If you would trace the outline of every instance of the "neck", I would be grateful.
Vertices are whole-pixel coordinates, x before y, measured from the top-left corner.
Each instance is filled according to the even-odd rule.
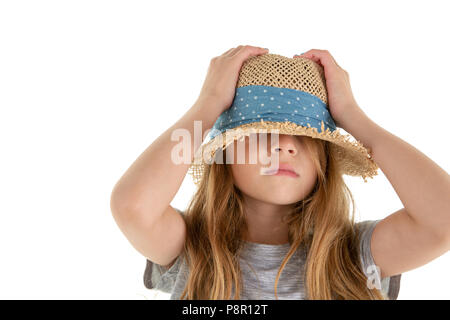
[[[289,213],[292,208],[292,205],[281,205],[264,202],[245,195],[244,212],[248,228],[244,234],[243,240],[250,242],[265,244],[284,244],[289,242],[288,237],[288,225],[284,221],[285,216]]]

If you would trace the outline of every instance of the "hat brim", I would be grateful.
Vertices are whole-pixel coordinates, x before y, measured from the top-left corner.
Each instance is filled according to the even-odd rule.
[[[361,176],[366,183],[368,178],[372,178],[377,175],[378,166],[371,157],[371,149],[363,146],[362,143],[349,134],[342,134],[338,129],[331,132],[328,128],[324,131],[324,125],[322,121],[321,131],[314,127],[305,127],[289,121],[281,122],[265,121],[261,120],[261,122],[254,122],[241,125],[223,132],[206,143],[202,144],[196,153],[192,164],[188,170],[196,185],[200,183],[206,165],[211,164],[217,150],[223,150],[237,139],[241,140],[245,137],[253,133],[258,133],[262,132],[295,135],[302,135],[325,140],[330,142],[330,152],[334,152],[338,167],[341,173],[352,176]]]

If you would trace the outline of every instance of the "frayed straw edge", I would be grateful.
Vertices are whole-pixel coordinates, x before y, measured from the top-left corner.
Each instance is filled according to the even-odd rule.
[[[308,127],[300,126],[295,123],[289,121],[283,122],[264,121],[262,118],[260,122],[254,122],[242,125],[222,133],[222,147],[220,144],[220,140],[216,137],[201,147],[188,171],[192,176],[196,185],[200,183],[204,169],[204,164],[201,160],[200,154],[212,149],[210,156],[206,159],[211,160],[219,148],[223,150],[236,140],[242,141],[252,133],[258,133],[261,129],[269,131],[274,129],[278,129],[280,134],[286,134],[305,135],[314,138],[319,138],[333,143],[340,147],[353,153],[359,153],[361,158],[367,159],[366,164],[366,170],[352,170],[348,169],[344,174],[349,174],[355,176],[361,176],[365,182],[369,182],[365,178],[372,178],[378,174],[378,165],[373,161],[370,148],[365,148],[359,140],[352,141],[352,136],[349,134],[343,134],[336,130],[332,132],[329,128],[325,129],[323,120],[321,123],[321,132],[316,128],[307,123]]]

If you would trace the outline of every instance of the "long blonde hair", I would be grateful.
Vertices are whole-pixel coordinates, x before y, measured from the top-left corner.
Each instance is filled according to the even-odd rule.
[[[329,152],[329,142],[305,136],[306,147],[313,161],[318,173],[316,186],[307,197],[295,204],[295,208],[287,215],[290,249],[282,262],[275,281],[274,292],[277,300],[277,284],[282,271],[291,257],[301,245],[305,245],[308,250],[305,273],[305,293],[307,299],[386,299],[377,288],[369,289],[366,284],[367,279],[362,270],[359,259],[359,236],[354,225],[354,200],[337,167],[333,154]],[[207,169],[187,209],[183,215],[187,228],[187,234],[183,252],[189,267],[189,277],[180,299],[202,299],[206,300],[222,299],[240,299],[242,280],[239,257],[243,244],[243,233],[247,228],[243,207],[243,197],[241,192],[233,183],[230,164],[218,164],[214,162]],[[350,200],[353,208],[350,216]]]

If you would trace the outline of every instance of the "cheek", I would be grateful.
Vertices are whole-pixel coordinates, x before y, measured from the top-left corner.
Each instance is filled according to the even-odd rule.
[[[259,174],[259,170],[257,165],[243,165],[231,165],[232,171],[233,179],[235,186],[245,194],[249,195],[253,197],[258,198],[266,193],[265,189],[268,187],[263,183]]]
[[[249,184],[251,184],[252,180],[254,180],[254,172],[253,174],[252,169],[249,165],[241,164],[232,164],[231,167],[234,183],[239,187],[244,187]]]

